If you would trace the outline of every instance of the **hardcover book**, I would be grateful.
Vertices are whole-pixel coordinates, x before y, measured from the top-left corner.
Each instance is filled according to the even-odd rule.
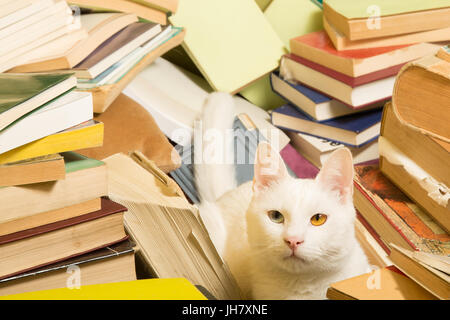
[[[285,105],[272,111],[272,123],[276,126],[285,129],[335,141],[355,147],[359,147],[374,140],[379,136],[382,110],[374,110],[321,122],[313,121],[297,108],[289,104]]]

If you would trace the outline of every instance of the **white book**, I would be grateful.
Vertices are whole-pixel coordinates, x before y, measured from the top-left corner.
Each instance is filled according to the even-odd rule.
[[[183,146],[190,145],[193,133],[194,121],[199,117],[206,99],[213,90],[203,78],[181,68],[162,58],[157,58],[154,63],[145,69],[122,91],[149,111],[165,135],[175,142]],[[280,151],[289,143],[289,139],[285,133],[272,125],[270,121],[270,115],[264,110],[254,105],[243,98],[235,96],[236,115],[246,113],[269,142]]]
[[[359,148],[346,146],[337,142],[300,133],[290,132],[286,132],[291,139],[293,145],[301,154],[315,165],[320,168],[333,151],[339,148],[346,147],[350,150],[353,156],[353,162],[355,164],[377,159],[379,157],[378,146],[378,139]]]
[[[49,4],[53,4],[54,0],[42,0],[38,1],[34,0],[15,0],[13,1],[9,1],[6,3],[1,3],[0,12],[0,29],[12,24],[25,18],[46,8]]]
[[[72,91],[58,98],[46,105],[32,112],[21,119],[0,131],[0,154],[36,140],[58,132],[92,119],[93,117],[93,105],[91,93],[87,92],[80,92]]]

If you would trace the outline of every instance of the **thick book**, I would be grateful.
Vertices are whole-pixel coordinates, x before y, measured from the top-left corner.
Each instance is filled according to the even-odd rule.
[[[273,72],[271,75],[271,84],[273,91],[279,94],[283,98],[300,109],[313,119],[320,122],[344,116],[371,109],[382,107],[384,103],[383,101],[360,108],[352,108],[345,104],[337,100],[327,96],[315,90],[296,82],[284,80],[284,79],[280,77],[278,72]]]
[[[50,0],[31,1],[25,0],[19,0],[15,1],[10,1],[2,5],[2,11],[0,14],[0,30],[10,25],[17,23],[25,18],[38,13],[40,11],[49,7],[54,4],[54,1]]]
[[[152,8],[154,8],[160,11],[167,12],[175,13],[177,11],[179,3],[179,0],[127,0]]]
[[[45,105],[29,113],[0,131],[0,153],[4,153],[11,150],[42,138],[62,131],[93,119],[93,111],[92,98],[90,93],[72,91],[57,98]]]
[[[50,181],[60,180],[65,178],[65,171],[64,160],[62,156],[58,154],[49,155],[25,160],[7,164],[0,165],[0,187],[20,185],[43,182]]]
[[[254,82],[277,68],[279,64],[279,57],[285,53],[284,45],[254,0],[195,0],[181,2],[176,13],[168,18],[175,27],[182,27],[189,30],[184,42],[183,47],[202,74],[215,91],[221,91],[231,93],[237,93]],[[202,19],[198,19],[199,13],[207,13],[202,15]]]
[[[326,74],[302,63],[292,55],[284,55],[281,61],[280,72],[280,76],[289,81],[295,81],[312,88],[320,92],[336,99],[354,108],[360,108],[378,102],[385,101],[391,98],[396,76],[394,75],[355,86],[349,84],[331,75]]]
[[[394,1],[386,0],[377,1],[376,3],[370,0],[364,0],[356,2],[351,0],[329,0],[324,3],[323,9],[325,18],[329,21],[342,33],[351,40],[358,40],[392,36],[430,30],[440,29],[450,27],[450,3],[445,0],[422,1],[420,0],[398,0]]]
[[[449,113],[450,107],[450,62],[435,55],[430,55],[406,65],[400,72],[395,83],[392,102],[392,106],[400,121],[405,124],[434,137],[450,143],[450,117]]]
[[[320,138],[306,134],[289,131],[287,133],[291,140],[291,144],[306,158],[317,167],[321,168],[325,161],[330,156],[332,152],[339,148],[347,147],[352,154],[353,163],[356,164],[378,159],[379,155],[378,149],[379,145],[377,139],[360,147],[353,147],[334,141],[329,140],[324,138]]]
[[[210,293],[218,299],[237,299],[241,297],[240,291],[228,267],[220,257],[202,221],[197,208],[189,203],[176,183],[140,153],[136,152],[128,156],[124,154],[116,154],[105,159],[109,170],[109,195],[111,199],[120,203],[127,207],[128,211],[123,218],[128,232],[139,248],[139,255],[156,277],[161,278],[171,278],[184,277],[192,283],[204,286]]]
[[[76,86],[76,79],[73,75],[65,74],[6,74],[4,73],[0,75],[0,131],[4,128],[31,111],[41,106],[71,89]]]
[[[410,33],[397,36],[390,36],[378,38],[352,41],[347,38],[338,31],[335,28],[325,17],[323,23],[324,28],[331,40],[335,48],[340,51],[365,49],[372,48],[377,48],[394,46],[415,44],[423,42],[444,42],[449,40],[450,27],[439,29]]]
[[[420,207],[412,201],[386,177],[380,172],[378,164],[355,165],[354,192],[354,203],[355,207],[361,214],[373,227],[385,243],[393,243],[403,248],[422,251],[439,255],[448,255],[450,252],[450,236]]]
[[[59,44],[55,40],[55,45],[51,44],[46,44],[47,50],[41,49],[41,52],[35,54],[34,59],[29,61],[25,64],[13,68],[8,72],[38,72],[72,68],[84,59],[105,41],[125,27],[132,23],[137,22],[137,16],[134,14],[112,13],[99,13],[95,14],[85,14],[80,16],[81,27],[87,31],[86,37],[75,44],[69,47]]]
[[[86,78],[90,79],[94,78],[117,62],[131,52],[161,32],[161,27],[159,24],[143,22],[136,22],[127,26],[106,40],[84,59],[67,72],[73,71],[78,78]]]
[[[450,231],[450,219],[448,214],[449,206],[447,195],[450,182],[450,173],[447,168],[450,161],[450,144],[420,132],[401,122],[393,109],[392,104],[388,103],[384,109],[381,129],[380,150],[381,159],[380,168],[396,185],[412,199],[426,210],[445,230]]]
[[[136,276],[133,244],[130,240],[126,240],[107,247],[71,258],[7,278],[0,280],[0,296],[2,296],[67,287],[68,281],[68,271],[78,269],[82,276],[81,285],[88,285],[136,280]],[[76,290],[77,282],[71,283]]]
[[[450,300],[450,276],[446,273],[432,267],[415,258],[414,251],[407,250],[391,243],[391,250],[390,259],[393,261],[394,265],[417,283],[436,297],[442,300]]]
[[[396,268],[390,266],[385,268],[375,270],[369,273],[344,280],[331,284],[327,292],[327,298],[331,300],[438,300],[431,294]]]
[[[338,142],[355,147],[359,147],[374,140],[379,136],[382,110],[375,110],[321,122],[313,121],[297,108],[289,104],[283,106],[274,110],[271,115],[273,124],[277,127],[318,137]]]
[[[104,127],[103,123],[91,120],[78,125],[29,143],[4,153],[0,155],[0,164],[10,163],[55,153],[59,153],[68,151],[101,146],[103,143],[103,139]]]
[[[139,1],[117,0],[70,0],[70,4],[71,3],[80,7],[83,8],[91,9],[95,12],[102,12],[109,11],[129,13],[137,14],[140,17],[146,20],[163,25],[167,25],[167,12],[161,11],[154,7],[140,4]],[[159,3],[162,1],[155,0]],[[168,2],[174,2],[172,0]],[[166,8],[166,5],[162,6]]]
[[[175,47],[181,44],[185,36],[186,32],[184,29],[178,28],[173,28],[175,32],[172,37],[149,52],[119,79],[114,83],[102,85],[88,90],[93,94],[94,112],[101,113],[107,109],[132,80],[136,78],[140,72],[153,63],[159,57]]]
[[[380,47],[365,49],[341,51],[336,50],[328,35],[325,31],[321,30],[292,38],[290,42],[291,53],[351,77],[357,77],[368,74],[379,72],[386,69],[402,65],[406,63],[422,57],[436,52],[439,46],[434,44],[426,43],[421,43],[410,45],[404,45],[388,47]]]
[[[107,195],[107,169],[105,163],[97,160],[88,158],[72,152],[68,152],[63,154],[65,162],[66,174],[66,178],[62,180],[32,184],[23,186],[13,186],[0,188],[0,201],[2,205],[0,209],[0,222],[4,222],[15,219],[65,207]]]
[[[0,271],[0,279],[13,276],[43,266],[54,263],[122,241],[127,238],[123,223],[123,213],[128,209],[115,202],[104,199],[101,210],[93,212],[77,217],[6,235],[0,237],[0,260],[2,267]]]

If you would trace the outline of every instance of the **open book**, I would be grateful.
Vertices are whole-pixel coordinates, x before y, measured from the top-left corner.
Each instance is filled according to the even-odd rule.
[[[128,156],[124,154],[116,154],[103,160],[107,163],[109,173],[109,198],[127,207],[129,212],[125,213],[124,221],[127,231],[137,244],[138,249],[137,256],[144,261],[155,276],[161,278],[172,278],[183,277],[188,279],[191,283],[205,287],[210,293],[218,299],[240,299],[240,291],[230,271],[217,252],[199,215],[197,207],[193,206],[187,201],[178,185],[142,154],[138,152],[133,152]]]

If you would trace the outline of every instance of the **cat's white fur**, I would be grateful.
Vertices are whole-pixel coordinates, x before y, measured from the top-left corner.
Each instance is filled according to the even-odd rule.
[[[200,214],[220,254],[229,266],[239,285],[245,298],[258,299],[325,299],[328,286],[332,283],[370,271],[367,259],[355,237],[354,230],[355,211],[352,203],[353,182],[353,166],[350,152],[345,149],[340,149],[331,155],[316,179],[295,179],[289,176],[279,155],[266,142],[258,146],[254,181],[235,187],[233,167],[229,165],[213,164],[196,164],[196,180],[201,197]],[[230,95],[223,93],[212,93],[207,100],[202,117],[204,133],[211,129],[221,132],[231,128],[234,118],[233,101]],[[321,226],[311,225],[310,218],[317,213],[327,214],[327,221]],[[284,215],[284,223],[275,223],[268,216],[269,210],[277,210]],[[289,237],[296,237],[303,242],[293,251],[284,240]],[[209,155],[214,148],[213,140],[204,139],[203,150],[208,150]],[[266,174],[269,167],[275,169]]]

